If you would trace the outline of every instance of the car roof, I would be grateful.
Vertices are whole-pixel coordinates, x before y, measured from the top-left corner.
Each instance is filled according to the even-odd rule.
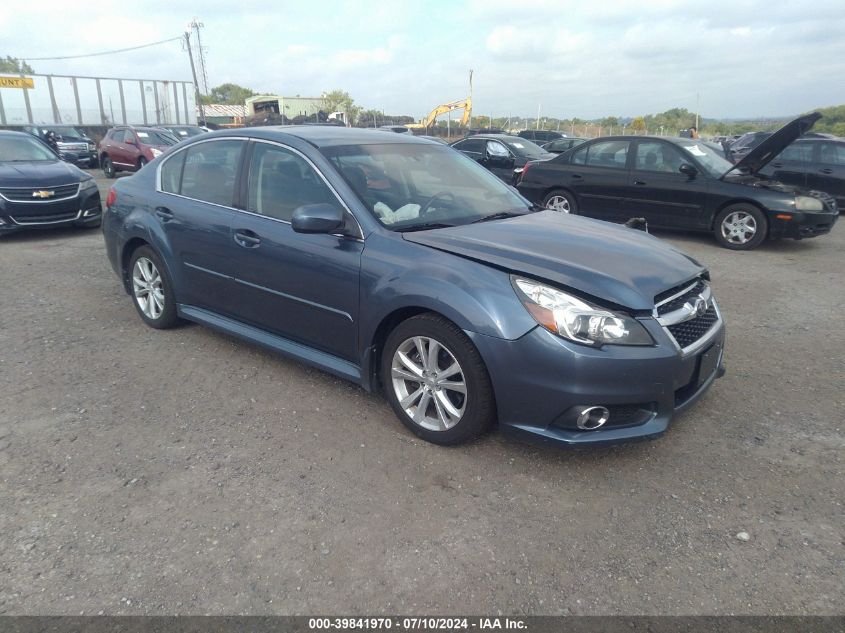
[[[465,138],[470,139],[482,139],[497,140],[505,142],[523,142],[528,139],[514,135],[490,133],[486,133],[484,134],[476,134]]]
[[[229,136],[236,135],[269,140],[283,140],[287,137],[295,137],[305,141],[318,148],[336,146],[395,143],[400,144],[416,143],[423,144],[430,144],[434,142],[418,138],[410,134],[397,134],[393,131],[370,128],[349,128],[333,125],[293,125],[291,126],[268,126],[222,130],[216,131],[204,136],[205,140],[219,136]]]
[[[33,135],[25,132],[21,132],[12,130],[0,130],[0,136],[7,137],[20,137],[33,138]]]

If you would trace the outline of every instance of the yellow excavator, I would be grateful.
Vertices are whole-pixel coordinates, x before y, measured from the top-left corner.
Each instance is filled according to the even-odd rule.
[[[463,100],[458,100],[436,106],[420,123],[408,124],[404,126],[413,129],[426,129],[432,125],[436,120],[438,116],[454,110],[463,109],[463,114],[460,121],[461,126],[466,127],[470,121],[472,112],[472,71],[470,71],[469,80],[469,96]]]

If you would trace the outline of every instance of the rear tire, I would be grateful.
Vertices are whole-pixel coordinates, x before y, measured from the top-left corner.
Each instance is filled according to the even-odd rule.
[[[139,172],[147,163],[147,159],[143,156],[138,159],[138,168]]]
[[[733,250],[750,250],[756,248],[765,240],[768,229],[768,225],[765,215],[756,207],[747,203],[738,203],[730,205],[721,211],[717,216],[714,223],[714,235],[720,246]]]
[[[422,439],[439,445],[452,445],[467,441],[482,434],[491,427],[495,419],[495,401],[491,382],[485,365],[473,343],[455,324],[438,315],[427,313],[410,318],[398,325],[388,336],[382,355],[381,377],[388,401],[401,422]]]
[[[543,204],[545,208],[563,213],[578,214],[578,205],[574,196],[571,192],[560,189],[549,192],[544,199]]]
[[[104,156],[101,160],[101,164],[102,170],[106,178],[111,179],[115,178],[116,172],[114,164],[108,156]]]
[[[176,301],[171,281],[166,269],[157,253],[151,248],[147,246],[141,246],[132,253],[129,264],[129,271],[131,294],[136,309],[139,315],[146,324],[155,329],[166,329],[175,326],[179,321],[176,308]]]

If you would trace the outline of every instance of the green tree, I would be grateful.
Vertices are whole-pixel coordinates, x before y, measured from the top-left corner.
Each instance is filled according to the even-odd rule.
[[[323,98],[327,112],[329,113],[338,111],[346,113],[349,125],[354,125],[357,118],[363,109],[356,105],[353,99],[347,92],[337,89],[327,92],[323,94]]]
[[[632,131],[638,134],[646,131],[646,125],[644,117],[638,116],[631,121],[630,128]]]
[[[239,105],[244,105],[246,99],[257,94],[253,90],[231,83],[226,83],[211,89],[209,95],[202,96],[202,100],[203,104],[216,104]]]
[[[7,55],[5,58],[0,58],[0,72],[20,74],[31,74],[35,72],[33,68],[25,61]]]

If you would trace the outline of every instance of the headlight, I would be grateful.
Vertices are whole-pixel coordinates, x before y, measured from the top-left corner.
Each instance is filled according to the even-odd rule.
[[[795,197],[795,206],[798,211],[803,211],[812,212],[823,211],[824,207],[822,201],[816,198],[808,196],[799,196],[801,195]]]
[[[80,182],[80,193],[88,191],[88,190],[97,189],[97,184],[93,178],[89,178]]]
[[[153,157],[157,157],[161,155],[163,152],[160,150],[153,148],[151,148],[151,153]]]
[[[525,307],[538,323],[553,333],[577,343],[594,346],[606,344],[621,345],[653,345],[654,341],[642,325],[635,319],[626,315],[612,312],[585,302],[578,298],[544,284],[520,277],[512,276],[511,281],[516,292]]]

